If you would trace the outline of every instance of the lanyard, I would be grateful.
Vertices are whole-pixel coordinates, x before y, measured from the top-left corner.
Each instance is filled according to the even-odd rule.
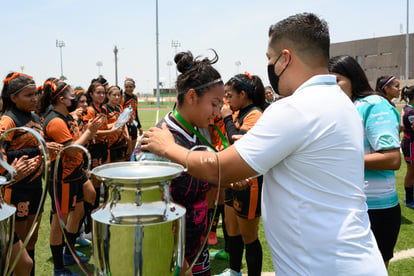
[[[225,150],[228,146],[227,140],[224,135],[219,128],[215,125],[210,125],[213,126],[218,133],[222,141],[222,143]]]
[[[212,149],[216,152],[218,151],[212,146],[210,142],[209,143],[205,137],[204,137],[180,115],[176,109],[174,109],[173,112],[174,115],[180,123],[181,123],[189,130],[194,134],[206,145]]]

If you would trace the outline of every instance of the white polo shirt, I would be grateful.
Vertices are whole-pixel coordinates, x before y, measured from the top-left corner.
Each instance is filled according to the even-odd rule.
[[[262,215],[266,238],[270,248],[277,276],[290,275],[388,275],[370,228],[365,195],[363,191],[364,183],[364,159],[363,132],[361,120],[355,107],[346,95],[336,84],[336,78],[332,75],[319,75],[311,78],[295,91],[293,95],[278,101],[268,107],[254,127],[241,139],[235,143],[236,150],[249,166],[264,176],[262,196]]]

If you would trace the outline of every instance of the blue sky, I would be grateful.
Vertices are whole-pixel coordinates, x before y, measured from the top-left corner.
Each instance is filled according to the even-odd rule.
[[[9,1],[2,3],[0,57],[0,77],[3,78],[8,72],[18,70],[24,65],[24,72],[33,76],[38,86],[49,76],[60,76],[60,57],[59,50],[56,46],[56,39],[65,41],[66,47],[63,48],[63,72],[71,85],[87,88],[91,79],[97,76],[100,71],[113,85],[115,81],[114,56],[113,49],[116,44],[119,48],[118,74],[119,80],[123,81],[125,77],[133,77],[137,83],[137,91],[148,93],[156,85],[155,0],[121,0],[117,1],[99,0],[42,0],[28,1]],[[168,61],[173,59],[176,49],[170,46],[172,40],[180,41],[181,46],[176,50],[191,50],[194,55],[212,56],[209,48],[215,49],[220,57],[216,66],[225,81],[236,73],[246,71],[260,76],[267,85],[266,64],[267,32],[270,25],[292,14],[303,12],[314,12],[326,20],[329,25],[332,42],[338,42],[399,34],[406,31],[406,0],[385,1],[361,0],[336,1],[320,0],[309,1],[301,0],[280,1],[262,0],[253,1],[241,0],[159,0],[159,31],[160,79],[166,87],[174,83],[176,76],[175,65],[167,66]],[[410,0],[410,32],[414,33],[414,1]],[[100,68],[96,65],[99,60],[103,64]],[[236,61],[240,61],[240,67],[235,65]]]

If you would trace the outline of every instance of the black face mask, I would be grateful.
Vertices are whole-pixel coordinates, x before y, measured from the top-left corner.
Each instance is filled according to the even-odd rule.
[[[76,110],[77,106],[77,102],[75,98],[73,99],[71,99],[71,106],[67,107],[69,113],[70,113]]]
[[[289,62],[279,75],[276,75],[274,71],[275,65],[280,58],[282,54],[281,53],[277,59],[276,59],[275,63],[271,64],[268,65],[268,77],[271,85],[273,89],[278,95],[280,94],[279,91],[278,87],[280,75],[281,76],[287,68],[291,60],[291,58],[289,55]]]

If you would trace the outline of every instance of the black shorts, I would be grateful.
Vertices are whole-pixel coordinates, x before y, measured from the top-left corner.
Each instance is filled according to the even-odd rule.
[[[5,201],[10,204],[14,205],[16,207],[15,220],[18,221],[22,221],[26,220],[29,215],[35,215],[38,210],[43,190],[41,185],[37,185],[32,182],[33,186],[29,188],[15,187],[11,186],[5,189],[4,196]],[[37,179],[36,181],[40,181],[41,184],[41,179]],[[43,210],[40,211],[43,212]]]
[[[127,154],[127,143],[125,139],[124,139],[119,142],[109,147],[109,156],[110,162],[121,161],[126,161],[127,159],[126,152]]]
[[[131,138],[131,140],[136,140],[138,136],[138,130],[136,126],[132,124],[127,124],[127,127],[129,135]]]
[[[83,201],[83,184],[88,181],[88,177],[85,171],[81,169],[71,175],[62,181],[57,186],[57,197],[59,204],[60,209],[63,214],[66,214],[75,209],[76,203]],[[52,212],[55,213],[56,211],[56,206],[55,202],[53,182],[50,183],[49,189],[49,193],[51,197],[52,201]]]
[[[233,207],[237,215],[238,216],[243,218],[250,219],[256,218],[261,216],[261,195],[263,178],[264,177],[260,176],[252,179],[253,183],[249,188],[239,191],[231,189],[225,189],[225,204],[229,206]]]
[[[401,220],[401,210],[399,204],[394,207],[385,209],[372,210],[368,210],[368,212],[371,224],[371,228],[376,240],[384,261],[389,261],[393,256],[393,250],[397,240],[400,228]]]
[[[401,147],[406,163],[411,164],[413,164],[414,158],[414,144],[412,140],[410,139],[403,138],[403,139],[401,142]]]
[[[108,155],[108,144],[105,142],[97,142],[95,143],[90,143],[88,147],[91,157],[91,169],[92,169],[100,165],[107,163]]]

